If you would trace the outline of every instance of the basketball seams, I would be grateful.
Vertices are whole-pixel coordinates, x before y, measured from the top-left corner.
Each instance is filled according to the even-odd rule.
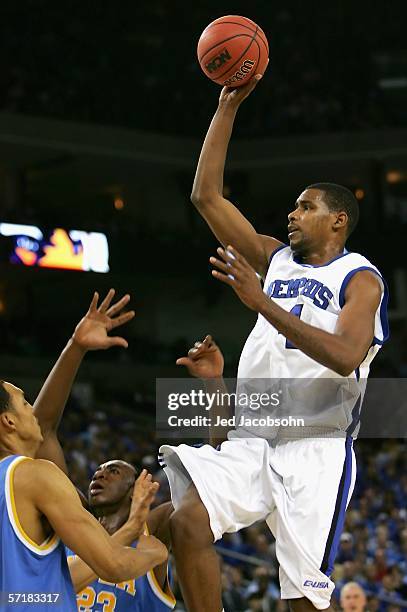
[[[206,55],[214,49],[219,46],[221,46],[226,42],[235,38],[242,37],[248,37],[251,35],[247,34],[239,33],[222,40],[223,41],[218,42],[210,48],[199,58],[199,62],[201,63]],[[250,37],[251,39],[252,41],[252,37]]]
[[[224,75],[232,70],[239,62],[245,54],[246,54],[253,43],[255,41],[257,33],[257,29],[251,38],[250,42],[249,44],[234,63],[227,68],[227,70],[217,76],[217,80],[221,79]]]
[[[205,30],[205,31],[210,29],[219,25],[228,24],[238,25],[251,31],[252,33],[256,31],[252,28],[247,25],[243,24],[239,22],[231,21],[220,21],[222,22],[210,24]],[[262,34],[260,34],[259,33],[259,26],[256,26],[257,30],[257,36],[261,39],[267,51],[267,55],[269,52],[269,48],[265,35],[261,29]],[[262,35],[263,33],[264,35],[264,39]],[[248,19],[243,17],[242,17],[244,19]]]

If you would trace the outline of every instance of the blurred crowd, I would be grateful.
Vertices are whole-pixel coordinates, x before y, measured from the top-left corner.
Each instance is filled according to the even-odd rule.
[[[340,590],[346,583],[355,582],[363,588],[367,597],[367,609],[371,612],[400,612],[407,598],[407,443],[399,440],[359,440],[355,445],[358,467],[358,477],[355,491],[346,516],[345,527],[341,537],[333,578],[336,584],[334,599],[339,606]],[[120,458],[141,468],[146,466],[161,484],[155,504],[162,503],[170,498],[167,480],[156,459],[159,442],[155,437],[153,421],[136,421],[141,409],[152,414],[154,410],[153,399],[136,395],[131,409],[124,403],[113,399],[109,404],[87,399],[86,394],[75,392],[63,420],[60,438],[67,457],[72,479],[81,490],[86,491],[92,475],[99,464],[109,459]],[[260,523],[235,534],[227,534],[217,544],[222,556],[222,574],[225,612],[255,611],[268,612],[288,612],[287,605],[279,600],[278,565],[276,558],[275,542],[265,523]],[[173,567],[173,587],[179,603],[176,610],[183,610],[181,594]]]
[[[241,135],[257,137],[398,126],[406,123],[406,106],[394,99],[402,90],[388,90],[381,86],[387,70],[392,77],[403,77],[402,58],[403,39],[402,24],[403,3],[396,0],[394,10],[362,0],[356,4],[346,0],[330,3],[289,3],[258,3],[249,10],[246,2],[186,4],[178,0],[170,3],[160,0],[137,3],[122,3],[119,11],[114,4],[70,2],[68,11],[63,11],[63,3],[52,3],[48,0],[29,0],[21,12],[15,3],[6,2],[3,8],[2,54],[9,62],[3,62],[0,109],[4,111],[115,125],[164,133],[201,136],[215,105],[219,88],[211,84],[201,72],[196,57],[196,45],[200,34],[209,22],[223,14],[243,14],[258,22],[267,34],[270,44],[270,60],[269,73],[256,94],[256,112],[246,111],[238,127]],[[400,66],[400,74],[392,72],[393,65]],[[398,9],[400,18],[393,18]]]

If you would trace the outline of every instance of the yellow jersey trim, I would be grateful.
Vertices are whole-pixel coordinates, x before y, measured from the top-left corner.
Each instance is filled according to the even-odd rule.
[[[7,476],[8,486],[6,485],[8,496],[10,502],[12,518],[9,516],[16,534],[23,543],[29,548],[35,552],[42,554],[50,552],[55,549],[59,542],[59,539],[56,533],[50,536],[40,545],[33,541],[24,530],[19,519],[16,507],[14,489],[14,473],[17,466],[21,463],[28,460],[33,460],[29,457],[18,457],[9,467]]]
[[[154,573],[154,569],[150,570],[147,574],[151,580],[153,584],[149,581],[152,588],[158,590],[157,596],[161,596],[165,603],[167,603],[173,608],[176,604],[176,599],[172,591],[169,583],[168,568],[168,562],[167,564],[167,572],[164,590],[159,583]],[[146,522],[144,529],[144,535],[150,535],[147,523]]]

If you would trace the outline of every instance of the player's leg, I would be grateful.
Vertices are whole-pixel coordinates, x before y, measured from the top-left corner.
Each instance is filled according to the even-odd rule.
[[[188,610],[192,612],[218,612],[222,609],[219,561],[212,544],[221,537],[224,532],[232,533],[266,518],[272,511],[274,506],[268,481],[269,473],[269,447],[264,439],[225,441],[217,451],[207,444],[198,449],[183,444],[176,447],[163,445],[160,450],[160,461],[169,479],[172,499],[175,510],[170,519],[170,525],[177,569]]]
[[[289,600],[291,609],[295,612],[302,612],[308,610],[328,610],[334,585],[330,577],[343,524],[346,507],[353,489],[356,469],[351,439],[325,439],[321,438],[290,441],[277,445],[271,456],[271,462],[276,478],[272,480],[273,494],[276,508],[266,521],[276,538],[276,552],[280,567],[280,582],[282,599]]]
[[[188,610],[195,612],[218,612],[222,610],[221,595],[221,579],[219,559],[213,545],[214,537],[210,526],[208,513],[200,498],[194,485],[190,485],[178,509],[170,517],[170,527],[173,553],[176,561],[177,574],[179,578],[184,600]]]

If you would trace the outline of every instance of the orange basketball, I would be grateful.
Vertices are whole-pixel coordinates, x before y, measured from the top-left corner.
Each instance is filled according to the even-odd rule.
[[[208,25],[202,33],[198,42],[197,51],[198,59],[201,67],[206,76],[216,83],[223,86],[238,87],[248,82],[252,76],[258,73],[263,73],[267,66],[269,49],[267,38],[261,28],[251,20],[242,16],[228,15],[217,19]]]

